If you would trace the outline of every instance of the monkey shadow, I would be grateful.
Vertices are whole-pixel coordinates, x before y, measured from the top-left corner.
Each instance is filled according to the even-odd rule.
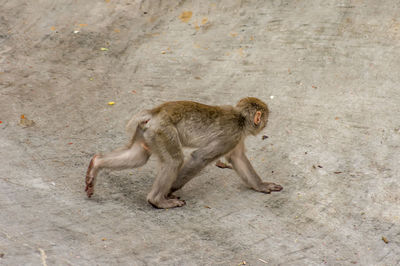
[[[129,170],[123,170],[119,171],[105,170],[98,176],[95,188],[95,192],[90,200],[100,204],[113,203],[124,206],[131,210],[135,211],[139,210],[144,211],[150,211],[159,210],[148,203],[146,198],[151,189],[156,173],[149,169],[143,170],[131,169]],[[207,182],[204,184],[199,180],[200,184],[193,183],[174,193],[176,196],[180,197],[184,200],[189,201],[195,205],[198,199],[208,198],[209,193],[213,186]]]
[[[112,171],[106,170],[99,175],[96,186],[94,195],[91,198],[98,203],[103,203],[112,202],[126,206],[135,209],[151,209],[152,207],[147,203],[146,198],[148,192],[152,186],[154,174],[152,171],[148,170],[128,169],[130,170]]]

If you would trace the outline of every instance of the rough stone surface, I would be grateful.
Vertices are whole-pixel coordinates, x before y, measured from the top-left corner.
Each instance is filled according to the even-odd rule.
[[[0,265],[192,265],[238,265],[244,261],[249,265],[400,265],[400,25],[398,1],[353,0],[299,1],[186,1],[44,0],[40,1],[0,0],[0,204]],[[271,110],[270,124],[264,133],[270,137],[262,141],[260,137],[247,139],[248,154],[263,179],[284,185],[283,192],[266,195],[247,189],[232,170],[210,166],[178,193],[188,204],[178,209],[156,210],[144,200],[155,175],[155,159],[139,169],[116,172],[105,171],[100,174],[93,199],[87,199],[84,191],[84,175],[91,156],[97,152],[105,152],[125,144],[129,137],[124,134],[124,125],[135,112],[169,100],[188,99],[210,104],[233,104],[243,96],[256,96],[268,102]]]

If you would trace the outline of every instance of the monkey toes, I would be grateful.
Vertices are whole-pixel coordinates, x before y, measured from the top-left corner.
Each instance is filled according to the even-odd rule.
[[[167,195],[167,198],[170,199],[180,199],[180,197],[175,195],[171,193]]]
[[[89,185],[87,185],[85,190],[87,194],[87,195],[89,198],[93,195],[94,191],[94,187]]]
[[[282,186],[274,183],[264,182],[260,185],[260,187],[259,191],[262,192],[269,194],[270,193],[273,191],[280,191],[284,188]]]
[[[94,189],[93,178],[87,175],[86,178],[86,185],[85,192],[86,192],[88,197],[90,198],[93,194],[94,193]]]
[[[161,201],[157,203],[154,203],[149,200],[148,201],[153,207],[161,209],[167,209],[171,208],[180,207],[184,206],[186,203],[184,200],[172,199],[167,199],[162,201]]]

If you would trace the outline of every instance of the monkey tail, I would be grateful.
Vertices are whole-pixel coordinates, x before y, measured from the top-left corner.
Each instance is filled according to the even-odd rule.
[[[147,111],[143,111],[133,116],[127,124],[126,129],[126,130],[129,135],[135,135],[137,130],[138,130],[139,125],[143,125],[147,123],[151,118],[151,114],[146,110]]]

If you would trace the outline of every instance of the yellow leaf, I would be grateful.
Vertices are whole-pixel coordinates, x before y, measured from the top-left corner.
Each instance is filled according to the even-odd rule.
[[[191,19],[193,12],[191,11],[184,11],[184,13],[183,11],[179,17],[182,20],[180,21],[187,22]]]

